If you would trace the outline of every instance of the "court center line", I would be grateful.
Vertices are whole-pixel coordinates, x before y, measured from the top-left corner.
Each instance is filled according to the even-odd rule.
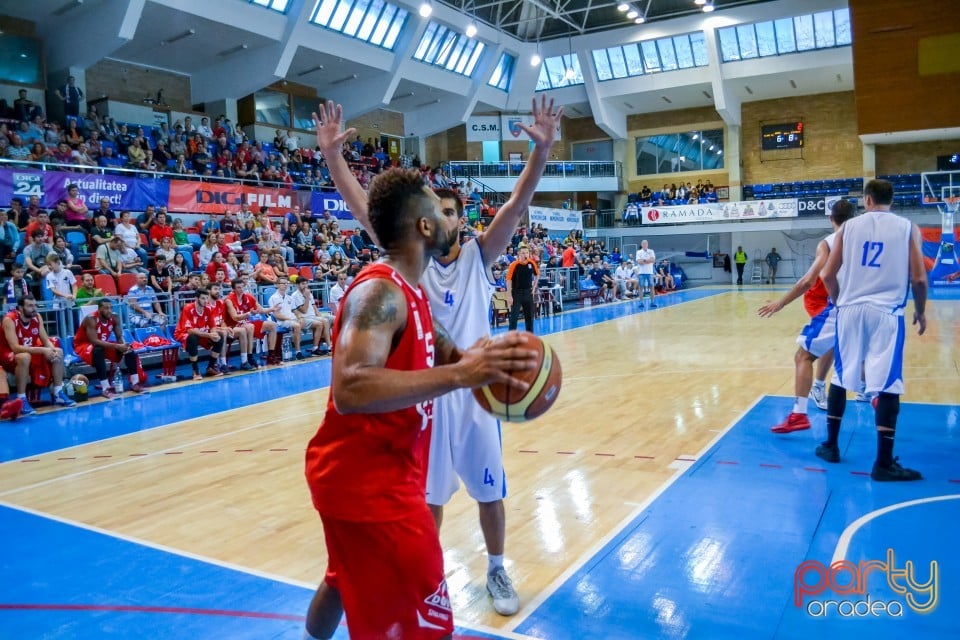
[[[578,571],[589,562],[612,540],[619,535],[646,509],[681,477],[685,474],[688,468],[677,470],[659,487],[605,535],[583,553],[574,562],[528,603],[502,628],[512,632],[525,621]],[[765,395],[760,395],[726,427],[708,442],[694,457],[700,459],[764,399]]]
[[[114,462],[93,468],[83,470],[0,492],[0,497],[8,496],[36,488],[79,477],[136,461],[141,461],[147,458],[161,456],[175,452],[182,453],[182,449],[197,446],[223,438],[266,426],[289,419],[285,416],[267,421],[264,421],[183,444],[180,444],[142,456],[130,457]],[[303,417],[325,413],[325,408],[323,412],[317,411],[298,414]]]

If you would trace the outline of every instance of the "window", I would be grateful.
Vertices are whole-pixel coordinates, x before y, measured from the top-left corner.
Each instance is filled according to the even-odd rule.
[[[431,21],[426,28],[412,57],[425,63],[435,65],[464,76],[471,77],[485,45],[481,42]]]
[[[42,66],[40,41],[31,37],[0,33],[0,77],[0,81],[31,85],[42,85]],[[16,90],[11,90],[11,98],[16,97]]]
[[[285,13],[289,4],[289,0],[250,0],[251,3],[271,9],[281,13]]]
[[[290,112],[290,94],[268,90],[262,90],[255,93],[256,122],[272,125],[286,127],[291,127]]]
[[[645,74],[684,69],[707,65],[706,47],[702,32],[694,33],[645,41],[592,51],[597,71],[598,79],[602,81],[640,76]]]
[[[545,59],[542,64],[537,84],[536,91],[541,91],[583,84],[584,83],[581,66],[577,54],[567,54]]]
[[[393,50],[400,33],[409,14],[407,10],[398,7],[383,0],[320,0],[317,4],[311,19],[312,23],[388,50]],[[270,0],[253,0],[261,4]],[[288,0],[283,0],[284,7]],[[280,0],[272,0],[275,4]]]
[[[666,174],[724,168],[723,151],[724,134],[722,129],[684,132],[635,138],[637,167],[637,175]]]
[[[504,91],[509,91],[511,81],[516,59],[509,54],[503,53],[494,70],[492,75],[487,84]]]
[[[731,62],[740,60],[850,45],[852,41],[848,8],[813,14],[723,28],[718,30],[721,53],[724,62]]]

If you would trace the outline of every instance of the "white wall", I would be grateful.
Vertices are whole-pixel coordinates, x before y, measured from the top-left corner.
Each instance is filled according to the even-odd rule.
[[[19,98],[19,90],[26,89],[27,93],[27,97],[35,103],[41,106],[46,114],[46,97],[45,92],[41,89],[36,89],[17,85],[5,84],[0,84],[0,99],[5,99],[10,107],[13,108],[15,100]]]

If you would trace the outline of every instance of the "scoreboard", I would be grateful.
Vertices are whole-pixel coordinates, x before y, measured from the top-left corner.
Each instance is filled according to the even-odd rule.
[[[803,131],[804,127],[802,122],[792,122],[783,124],[761,125],[761,150],[791,149],[802,148],[803,144]]]

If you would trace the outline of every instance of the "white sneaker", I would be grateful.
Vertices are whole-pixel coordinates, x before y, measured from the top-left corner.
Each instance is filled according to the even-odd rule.
[[[827,400],[824,387],[812,386],[809,397],[820,410],[827,410]]]
[[[493,600],[493,607],[498,614],[505,616],[510,616],[516,614],[519,608],[519,598],[513,586],[511,581],[503,567],[498,567],[488,574],[487,589]]]
[[[868,402],[869,398],[865,393],[858,391],[855,395],[854,401],[858,402]]]

